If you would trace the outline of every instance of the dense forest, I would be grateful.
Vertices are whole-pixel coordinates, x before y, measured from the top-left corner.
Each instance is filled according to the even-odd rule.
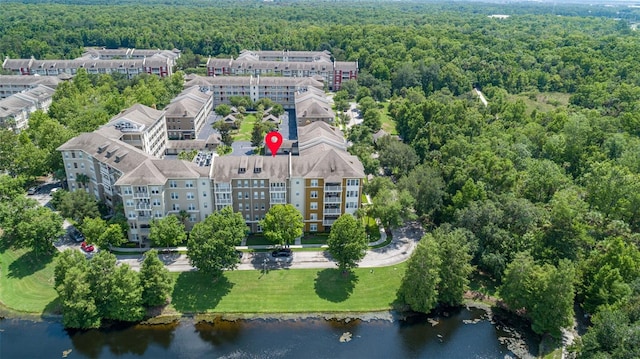
[[[433,249],[455,240],[468,251],[479,276],[499,285],[501,297],[509,307],[527,315],[535,331],[559,336],[559,327],[572,326],[574,300],[590,317],[593,325],[578,347],[583,357],[640,358],[640,110],[640,34],[630,28],[640,10],[625,7],[525,4],[508,5],[467,3],[304,2],[286,1],[272,3],[196,1],[183,6],[163,6],[172,2],[157,1],[88,6],[79,1],[68,4],[3,4],[0,14],[0,54],[4,57],[77,58],[86,46],[182,49],[179,67],[186,72],[198,72],[207,56],[235,56],[243,49],[330,50],[336,60],[359,61],[359,81],[337,97],[357,99],[366,121],[347,135],[355,144],[350,150],[360,156],[369,174],[386,173],[370,182],[366,189],[373,198],[373,211],[392,226],[402,219],[417,217],[433,232],[426,245]],[[140,79],[129,83],[122,79],[89,77],[59,88],[51,114],[39,117],[25,135],[1,134],[0,165],[3,169],[36,175],[60,165],[48,136],[58,133],[57,144],[79,131],[89,131],[132,102],[165,103],[177,89],[177,82]],[[388,116],[402,142],[387,138],[372,144],[371,136]],[[488,103],[485,107],[473,92],[474,87],[485,93]],[[490,18],[491,13],[511,15],[507,19]],[[43,156],[47,161],[25,160],[30,156]]]

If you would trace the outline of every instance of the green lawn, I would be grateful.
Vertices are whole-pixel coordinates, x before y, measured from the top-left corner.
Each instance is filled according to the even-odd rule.
[[[321,245],[326,244],[328,239],[328,235],[312,234],[306,234],[302,237],[301,242],[303,244],[317,244]]]
[[[388,109],[390,102],[388,101],[384,101],[386,102],[382,102],[383,108],[380,112],[381,116],[382,124],[382,129],[386,132],[392,135],[396,135],[398,134],[395,121],[389,115]]]
[[[251,134],[255,123],[257,119],[254,114],[247,114],[243,120],[240,127],[232,136],[234,141],[251,141]]]
[[[239,271],[227,272],[215,282],[209,277],[197,272],[174,273],[176,281],[172,297],[172,305],[178,312],[241,313],[349,312],[375,311],[392,309],[405,267],[405,264],[395,266],[369,269],[356,269],[351,275],[344,277],[338,269],[316,269],[274,270],[264,274],[260,271]]]
[[[507,100],[514,102],[519,99],[523,101],[526,107],[526,113],[531,114],[533,110],[540,112],[549,112],[554,110],[557,108],[566,108],[569,103],[569,99],[570,95],[568,94],[552,92],[544,92],[540,93],[532,93],[526,94],[526,93],[515,95],[509,95]]]
[[[247,246],[260,245],[273,245],[274,243],[267,239],[265,236],[252,234],[247,237],[246,244]]]
[[[54,255],[48,254],[43,254],[37,258],[29,249],[11,249],[3,248],[0,253],[0,302],[6,307],[14,311],[29,313],[41,313],[52,310],[56,306],[57,294],[53,287]]]

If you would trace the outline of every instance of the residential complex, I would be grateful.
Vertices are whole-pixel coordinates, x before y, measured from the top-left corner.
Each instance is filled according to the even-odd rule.
[[[303,216],[306,232],[326,231],[342,213],[354,214],[361,202],[364,169],[359,160],[346,151],[347,143],[341,131],[332,125],[335,116],[318,80],[307,77],[211,77],[189,76],[183,92],[162,111],[137,104],[119,114],[98,130],[80,135],[60,146],[70,191],[85,190],[117,211],[120,203],[129,225],[129,240],[142,242],[148,238],[151,220],[173,214],[182,217],[188,229],[214,211],[227,206],[242,214],[251,232],[261,232],[259,222],[273,205],[291,203]],[[192,162],[165,158],[165,154],[174,154],[183,149],[213,150],[219,143],[219,134],[210,135],[205,141],[200,135],[213,108],[218,104],[227,103],[232,96],[249,96],[254,101],[266,97],[297,114],[289,121],[296,121],[298,137],[284,140],[286,149],[275,156],[219,156],[207,152],[199,154]]]

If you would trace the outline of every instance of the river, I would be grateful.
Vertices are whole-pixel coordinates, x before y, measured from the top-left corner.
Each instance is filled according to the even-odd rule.
[[[345,321],[317,319],[289,320],[266,320],[216,321],[212,323],[195,323],[193,319],[187,318],[170,325],[137,325],[114,329],[79,331],[66,331],[57,321],[44,321],[36,322],[14,319],[0,320],[0,358],[60,358],[67,354],[67,358],[281,358],[502,358],[536,356],[537,342],[534,336],[521,330],[505,330],[488,317],[485,311],[477,309],[463,309],[444,318],[438,318],[437,322],[424,316],[417,316],[402,320],[355,320]],[[515,354],[506,346],[505,341],[518,342],[521,349]]]

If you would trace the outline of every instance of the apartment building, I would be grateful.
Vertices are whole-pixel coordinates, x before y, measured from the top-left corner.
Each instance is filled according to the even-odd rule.
[[[296,95],[299,91],[314,88],[321,90],[323,87],[323,83],[312,78],[259,77],[249,76],[241,76],[235,77],[231,76],[207,77],[193,75],[188,77],[185,87],[197,86],[203,91],[211,91],[214,105],[223,104],[230,104],[230,98],[237,96],[248,96],[255,102],[262,98],[270,98],[273,102],[281,104],[286,109],[291,109],[295,108]]]
[[[104,74],[119,73],[127,75],[128,79],[144,73],[153,74],[162,77],[167,77],[173,75],[173,67],[171,59],[158,56],[140,59],[117,59],[109,60],[91,59],[57,60],[15,59],[5,58],[2,65],[3,69],[19,75],[56,76],[66,74],[72,76],[76,74],[79,69],[83,68],[90,74]]]
[[[202,92],[199,86],[193,86],[188,88],[171,101],[165,110],[166,123],[168,136],[169,140],[192,140],[197,139],[202,129],[206,123],[208,115],[212,112],[213,106],[213,99],[212,92],[208,91]]]
[[[14,131],[19,132],[28,127],[28,122],[32,113],[38,110],[47,112],[52,102],[53,95],[55,90],[49,87],[42,85],[38,85],[21,93],[16,93],[6,98],[0,99],[0,128],[6,128]]]
[[[316,77],[322,80],[330,90],[339,91],[342,82],[351,79],[357,79],[358,66],[357,62],[332,62],[329,51],[317,52],[295,51],[255,51],[243,50],[238,58],[234,59],[210,58],[207,62],[207,76],[262,76],[266,75],[280,77]]]
[[[115,130],[110,132],[112,137],[135,147],[152,156],[159,158],[164,157],[167,144],[167,128],[165,116],[165,112],[154,109],[140,104],[136,104],[113,117],[104,127],[111,128]]]
[[[304,126],[318,121],[330,123],[334,123],[335,115],[327,98],[324,91],[313,88],[306,89],[300,89],[296,94],[295,101],[296,119],[298,127]]]
[[[152,49],[145,49],[123,48],[112,49],[91,47],[86,49],[85,53],[78,59],[108,60],[127,59],[142,59],[154,57],[159,58],[166,58],[170,60],[171,66],[176,66],[176,60],[181,56],[181,51],[177,49],[170,50]]]
[[[13,95],[27,91],[41,85],[43,85],[52,89],[56,89],[59,83],[63,81],[60,77],[45,76],[47,77],[39,76],[7,75],[0,75],[0,99],[6,98]]]

